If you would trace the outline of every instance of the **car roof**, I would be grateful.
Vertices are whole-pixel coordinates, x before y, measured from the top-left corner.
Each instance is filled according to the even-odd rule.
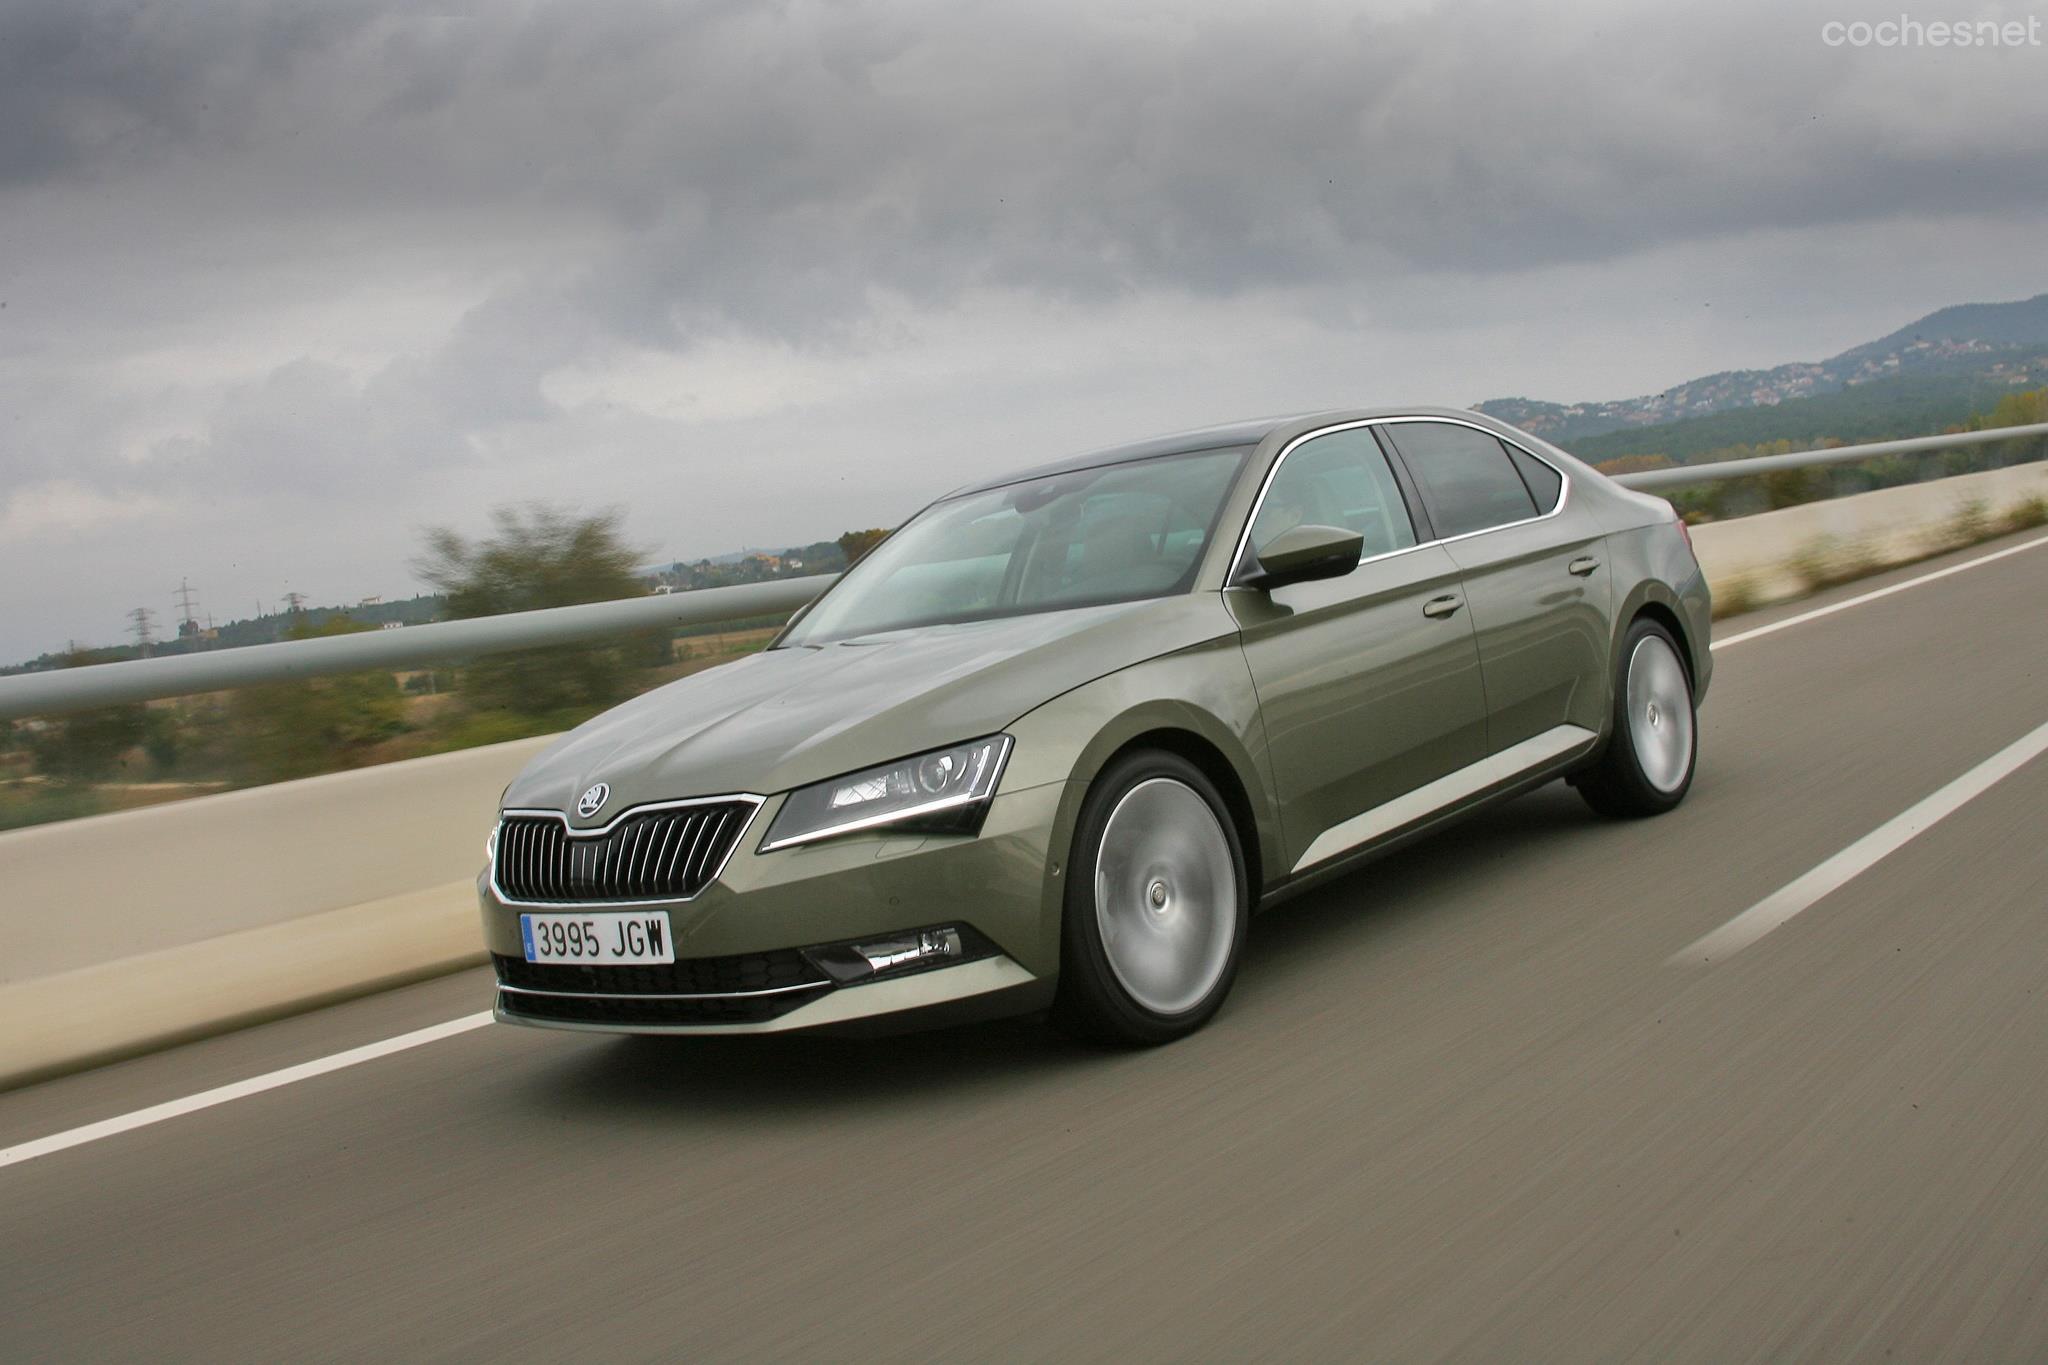
[[[940,501],[1043,477],[1190,452],[1256,444],[1283,429],[1290,435],[1339,422],[1399,416],[1440,416],[1487,422],[1483,415],[1462,409],[1412,405],[1311,411],[1221,424],[1147,438],[1104,448],[961,486],[944,495]]]

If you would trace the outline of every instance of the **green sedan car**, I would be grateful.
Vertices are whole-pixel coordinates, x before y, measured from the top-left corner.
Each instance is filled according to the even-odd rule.
[[[1149,440],[957,490],[912,517],[790,622],[766,651],[672,683],[583,724],[534,760],[510,786],[478,889],[505,1022],[633,1033],[736,1034],[815,1028],[870,1030],[1046,1009],[1069,1028],[1121,1043],[1162,1043],[1202,1026],[1229,995],[1253,914],[1480,806],[1562,777],[1604,816],[1651,816],[1683,800],[1696,765],[1696,707],[1710,679],[1710,596],[1683,525],[1664,501],[1628,491],[1544,441],[1470,412],[1407,407],[1274,419]]]

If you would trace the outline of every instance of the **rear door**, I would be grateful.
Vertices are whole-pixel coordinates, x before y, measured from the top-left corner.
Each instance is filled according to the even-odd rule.
[[[1560,469],[1476,426],[1431,419],[1389,421],[1382,428],[1411,474],[1444,547],[1461,569],[1485,685],[1490,753],[1547,737],[1554,746],[1576,738],[1560,730],[1567,726],[1598,734],[1609,706],[1607,639],[1610,615],[1609,582],[1603,535],[1591,518],[1572,505],[1568,480]]]
[[[1404,489],[1368,427],[1359,425],[1309,437],[1286,452],[1260,497],[1245,544],[1252,551],[1294,525],[1332,525],[1359,532],[1366,540],[1360,565],[1345,577],[1261,591],[1239,587],[1226,592],[1258,694],[1288,857],[1288,870],[1304,870],[1416,818],[1398,799],[1484,757],[1486,715],[1471,616],[1457,608],[1461,568],[1441,546],[1421,544]]]

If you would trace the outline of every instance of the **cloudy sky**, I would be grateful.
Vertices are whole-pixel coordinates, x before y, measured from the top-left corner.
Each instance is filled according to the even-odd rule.
[[[170,619],[181,576],[222,621],[299,590],[321,604],[419,590],[407,564],[428,524],[482,530],[491,504],[528,499],[628,509],[627,528],[651,559],[802,542],[900,517],[965,478],[1129,437],[1248,415],[1363,402],[1624,397],[1716,369],[1826,356],[1950,302],[2020,298],[2048,289],[2048,49],[1861,49],[1822,42],[1824,21],[1897,17],[1896,0],[1534,6],[1520,0],[1159,4],[849,0],[814,3],[121,3],[0,0],[0,661],[120,637],[134,605]],[[2048,16],[2023,4],[1915,4],[1917,19]]]

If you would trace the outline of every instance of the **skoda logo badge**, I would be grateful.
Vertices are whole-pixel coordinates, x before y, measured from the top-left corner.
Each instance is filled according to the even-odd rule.
[[[608,799],[610,792],[609,785],[600,781],[584,792],[577,803],[577,812],[580,817],[588,818],[596,814],[604,805]]]

